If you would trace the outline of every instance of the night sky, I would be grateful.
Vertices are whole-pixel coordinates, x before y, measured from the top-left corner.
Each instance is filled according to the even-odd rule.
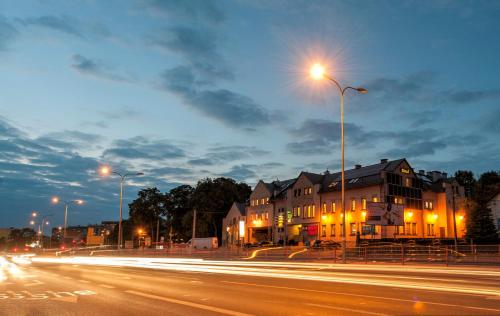
[[[308,78],[308,69],[313,62],[324,62],[329,74],[345,85],[363,86],[369,90],[367,95],[346,94],[346,166],[374,164],[382,158],[396,159],[406,157],[415,169],[438,170],[452,173],[459,169],[469,169],[477,174],[500,167],[500,6],[498,1],[128,1],[16,1],[2,0],[0,7],[0,227],[27,226],[32,210],[53,214],[52,225],[62,224],[63,205],[50,205],[50,198],[55,195],[65,199],[85,199],[85,205],[70,207],[69,224],[86,224],[118,219],[118,178],[102,178],[97,173],[98,166],[106,164],[119,171],[141,171],[146,175],[127,182],[126,202],[130,202],[140,188],[155,186],[164,191],[182,183],[195,184],[199,178],[225,176],[253,185],[260,179],[271,180],[295,177],[300,170],[319,172],[338,170],[340,163],[339,97],[335,87],[324,81],[316,82]]]

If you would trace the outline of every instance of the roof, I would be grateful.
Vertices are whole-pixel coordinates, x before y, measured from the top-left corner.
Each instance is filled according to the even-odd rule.
[[[246,214],[246,208],[244,203],[234,202],[233,204],[242,216],[245,216]]]

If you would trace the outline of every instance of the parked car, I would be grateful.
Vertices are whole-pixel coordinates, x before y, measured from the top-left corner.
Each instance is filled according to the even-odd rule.
[[[311,247],[315,249],[329,249],[327,250],[333,249],[337,249],[341,248],[341,244],[337,242],[329,240],[315,240]]]

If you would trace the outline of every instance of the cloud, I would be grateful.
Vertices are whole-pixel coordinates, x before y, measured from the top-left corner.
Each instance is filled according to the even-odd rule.
[[[45,213],[54,213],[54,223],[62,223],[62,213],[59,205],[54,206],[50,204],[50,196],[57,195],[67,199],[83,198],[86,202],[84,206],[78,206],[79,214],[73,213],[71,224],[81,224],[94,223],[100,220],[109,220],[116,219],[116,214],[118,186],[116,179],[102,178],[97,175],[97,170],[101,162],[99,158],[82,156],[78,152],[78,145],[70,142],[90,142],[95,139],[95,135],[76,132],[64,132],[47,134],[35,140],[14,126],[4,118],[0,117],[0,198],[3,202],[0,206],[0,217],[5,225],[25,225],[27,216],[26,211],[35,209]],[[128,183],[125,189],[125,205],[136,196],[137,189],[144,185],[153,184],[162,190],[166,190],[174,186],[175,182],[168,181],[169,175],[182,172],[186,174],[190,171],[174,167],[168,168],[158,168],[159,174],[151,173]],[[59,147],[54,150],[52,141],[58,139],[58,134],[67,144],[67,148]],[[133,167],[114,163],[113,167],[119,170]]]
[[[255,168],[255,165],[248,165],[244,164],[242,165],[237,165],[233,166],[230,170],[226,172],[221,174],[223,176],[232,178],[238,181],[244,181],[249,179],[253,179],[257,178],[257,175],[255,171],[250,168]]]
[[[103,158],[108,159],[118,158],[129,159],[147,159],[161,161],[171,159],[182,158],[186,156],[185,151],[180,147],[171,143],[169,140],[151,140],[144,137],[138,136],[128,139],[118,140],[114,141],[111,148],[106,149],[103,153]]]
[[[225,89],[203,90],[198,89],[195,75],[192,69],[186,66],[181,66],[165,71],[161,76],[162,81],[160,88],[178,95],[183,98],[185,104],[205,115],[221,122],[230,127],[244,129],[251,129],[271,123],[272,114],[252,99],[244,95]]]
[[[90,59],[78,54],[72,56],[73,63],[72,67],[80,73],[86,75],[94,76],[95,77],[114,81],[125,82],[130,82],[134,81],[133,77],[129,75],[120,74],[115,72],[110,66],[105,65],[102,61]]]
[[[188,164],[195,166],[208,166],[220,164],[228,162],[232,162],[243,159],[247,158],[260,157],[270,154],[270,152],[265,150],[260,149],[254,146],[232,145],[216,145],[208,148],[207,152],[204,157],[194,158],[188,161]]]
[[[225,14],[216,6],[216,1],[210,0],[193,0],[189,1],[177,0],[171,0],[167,1],[159,0],[147,0],[142,2],[142,6],[148,9],[151,13],[165,14],[174,19],[183,19],[194,20],[199,22],[212,23],[216,24],[222,22],[225,18]]]
[[[211,85],[218,79],[230,80],[234,79],[234,74],[224,59],[218,52],[218,39],[216,33],[209,29],[204,29],[177,25],[166,29],[156,34],[150,38],[150,42],[155,45],[172,52],[179,54],[188,64],[192,69],[196,69],[197,74],[203,81],[203,83]]]
[[[70,35],[80,38],[84,38],[85,37],[82,32],[78,27],[79,23],[77,20],[67,15],[56,16],[50,15],[45,15],[38,17],[33,17],[19,20],[22,24],[27,25],[32,25],[46,28],[54,30]]]
[[[15,39],[18,34],[18,31],[9,23],[8,22],[6,18],[0,15],[0,51],[5,51],[8,47],[9,44]]]
[[[65,131],[63,132],[56,132],[47,134],[37,138],[36,142],[52,148],[67,150],[73,149],[94,147],[97,144],[103,140],[102,136],[96,134],[86,133],[78,131]]]
[[[500,99],[500,90],[460,90],[456,91],[452,91],[445,94],[446,98],[450,101],[457,104],[467,104],[479,102],[485,100],[491,100]]]

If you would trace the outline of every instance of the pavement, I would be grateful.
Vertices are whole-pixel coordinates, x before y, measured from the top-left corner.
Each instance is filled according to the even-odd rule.
[[[149,258],[84,257],[16,259],[0,257],[0,315],[234,315],[238,316],[249,315],[500,315],[500,269],[493,267],[461,267],[380,265],[272,262]]]

